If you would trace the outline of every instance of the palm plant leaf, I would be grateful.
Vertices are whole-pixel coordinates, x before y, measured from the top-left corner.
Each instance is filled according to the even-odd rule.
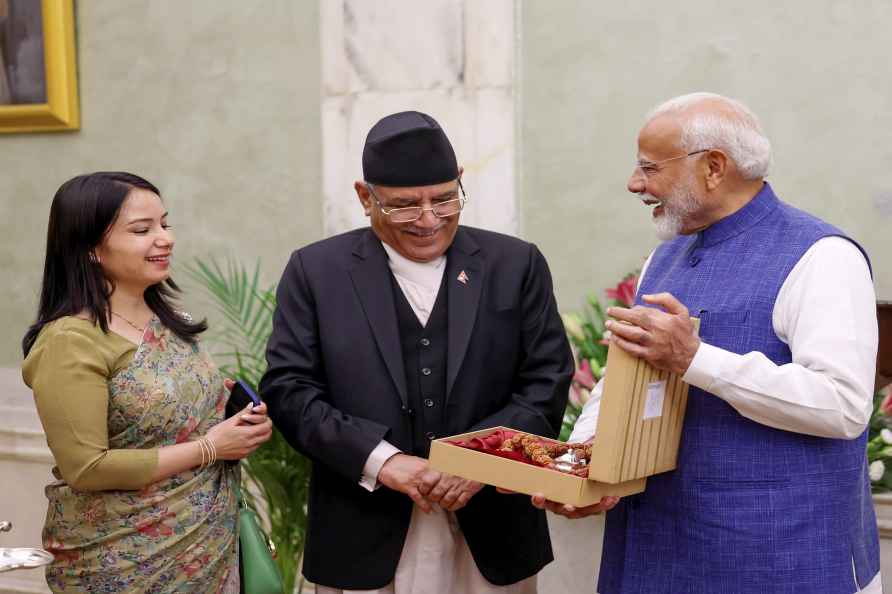
[[[204,290],[223,319],[222,323],[211,332],[211,339],[222,349],[213,354],[225,376],[245,380],[256,387],[266,369],[265,348],[272,329],[272,318],[276,303],[274,286],[261,287],[259,261],[249,273],[242,264],[230,259],[223,264],[212,258],[208,260],[198,259],[186,266],[186,271]],[[282,573],[286,592],[292,592],[299,568],[307,522],[306,510],[310,469],[310,461],[294,450],[275,429],[272,438],[242,462],[243,482],[253,485],[253,490],[244,484],[242,491],[250,505],[265,510],[270,526],[270,537],[278,549],[277,562]],[[259,493],[262,501],[256,501],[251,493]]]

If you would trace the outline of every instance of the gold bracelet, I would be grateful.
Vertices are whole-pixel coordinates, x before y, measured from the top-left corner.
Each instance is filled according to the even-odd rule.
[[[217,455],[216,446],[209,439],[205,437],[204,439],[206,444],[208,447],[211,454],[210,459],[208,466],[215,464],[217,460]]]
[[[206,456],[203,441],[202,443],[203,438],[199,438],[196,442],[198,446],[200,451],[201,459],[200,463],[198,466],[198,470],[204,468]]]
[[[202,464],[201,469],[207,468],[209,466],[213,463],[215,457],[212,452],[211,446],[209,440],[205,437],[203,437],[198,440],[201,444],[203,449]]]

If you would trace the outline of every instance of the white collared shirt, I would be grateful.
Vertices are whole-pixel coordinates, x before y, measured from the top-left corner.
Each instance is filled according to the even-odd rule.
[[[388,256],[388,265],[402,291],[422,325],[425,326],[435,303],[445,270],[446,264],[446,256],[442,255],[430,262],[417,262],[404,257],[392,247],[382,242],[383,247]]]

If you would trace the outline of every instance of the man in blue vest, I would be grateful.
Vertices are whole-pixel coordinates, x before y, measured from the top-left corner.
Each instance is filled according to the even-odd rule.
[[[770,144],[753,112],[737,101],[705,92],[674,98],[652,111],[638,137],[638,161],[627,186],[651,211],[657,233],[663,241],[644,266],[634,308],[609,308],[611,342],[662,369],[681,374],[691,387],[677,470],[650,477],[644,493],[579,510],[534,498],[534,504],[573,518],[609,509],[598,588],[599,594],[634,593],[880,593],[879,547],[865,454],[866,428],[871,412],[877,337],[874,294],[868,258],[861,247],[840,230],[779,200],[765,179],[770,161]],[[599,396],[598,389],[575,429],[572,441],[588,440],[594,432]],[[700,337],[693,333],[692,315],[700,318]]]

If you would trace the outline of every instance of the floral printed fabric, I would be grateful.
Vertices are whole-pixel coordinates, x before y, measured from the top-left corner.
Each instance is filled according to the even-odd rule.
[[[189,470],[136,491],[76,491],[60,480],[45,488],[49,503],[43,538],[45,547],[57,558],[46,570],[47,581],[53,592],[238,593],[236,471],[219,462],[207,468]],[[208,354],[195,345],[183,341],[154,319],[149,324],[131,363],[109,380],[108,432],[110,449],[155,448],[197,439],[223,419],[227,395],[220,375]]]

